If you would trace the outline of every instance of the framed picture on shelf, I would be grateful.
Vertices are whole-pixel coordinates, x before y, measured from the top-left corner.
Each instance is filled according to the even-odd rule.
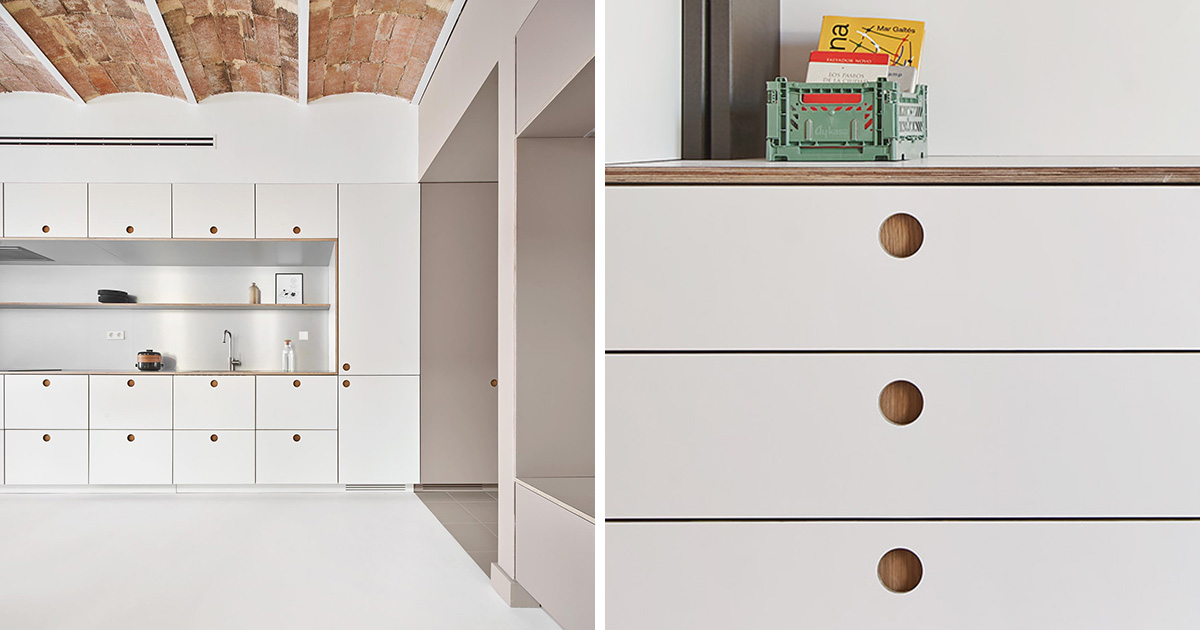
[[[303,304],[303,273],[277,273],[275,276],[275,304]]]

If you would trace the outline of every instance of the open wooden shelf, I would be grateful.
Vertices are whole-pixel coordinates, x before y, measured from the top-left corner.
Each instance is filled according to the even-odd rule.
[[[116,303],[112,304],[96,303],[54,303],[32,302],[0,302],[0,309],[90,309],[165,310],[330,310],[331,304],[259,304],[237,303]]]

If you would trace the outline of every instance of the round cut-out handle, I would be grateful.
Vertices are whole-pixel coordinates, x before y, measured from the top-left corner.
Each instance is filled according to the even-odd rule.
[[[898,380],[890,383],[884,387],[879,396],[879,407],[885,419],[894,424],[904,426],[912,423],[920,416],[923,410],[923,396],[919,388],[911,382],[904,380]]]
[[[916,588],[923,576],[923,566],[918,556],[910,550],[902,548],[897,548],[889,551],[881,557],[877,569],[878,578],[884,587],[890,591],[897,593],[907,593]]]
[[[880,227],[879,237],[881,245],[888,254],[897,258],[906,258],[915,254],[922,247],[924,237],[922,225],[914,216],[904,213],[899,213],[889,216]]]

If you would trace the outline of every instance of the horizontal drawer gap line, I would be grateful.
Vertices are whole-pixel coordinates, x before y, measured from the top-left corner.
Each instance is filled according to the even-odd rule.
[[[1177,522],[1200,522],[1200,516],[1156,516],[1134,517],[1124,517],[801,517],[797,518],[783,517],[737,517],[715,518],[664,517],[646,518],[606,518],[605,523],[727,523],[750,522],[939,522],[1158,522],[1162,521]]]
[[[853,349],[785,350],[730,350],[722,349],[698,350],[684,349],[662,350],[606,350],[605,355],[750,355],[765,354],[788,355],[831,354],[1014,354],[1185,354],[1200,353],[1200,348],[1194,349],[1187,349],[957,349],[891,349],[875,350]]]

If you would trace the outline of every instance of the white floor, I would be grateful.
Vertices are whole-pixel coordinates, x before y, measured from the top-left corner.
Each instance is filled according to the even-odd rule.
[[[328,494],[0,495],[0,627],[26,630],[46,628],[181,629],[305,628],[482,630],[558,629],[541,609],[509,609],[492,589],[486,576],[414,494]]]

